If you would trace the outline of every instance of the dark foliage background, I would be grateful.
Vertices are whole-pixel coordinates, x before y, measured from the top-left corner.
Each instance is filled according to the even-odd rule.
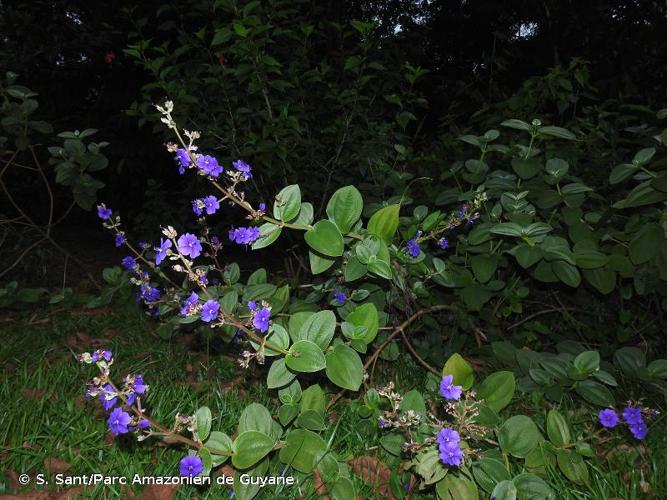
[[[89,127],[99,129],[93,140],[110,142],[104,151],[110,166],[93,174],[105,186],[96,196],[122,211],[145,234],[153,237],[165,216],[187,225],[188,218],[179,207],[195,196],[197,185],[179,176],[162,144],[168,140],[150,104],[169,97],[175,100],[183,127],[203,130],[203,144],[225,161],[242,156],[255,165],[257,195],[268,200],[285,181],[301,183],[308,197],[323,199],[339,186],[353,181],[372,197],[400,195],[407,176],[430,175],[442,167],[432,159],[464,132],[494,125],[510,115],[530,120],[536,116],[557,125],[567,125],[584,106],[611,100],[653,108],[663,107],[667,57],[667,6],[661,1],[639,0],[543,1],[405,0],[329,2],[294,1],[244,2],[200,0],[161,2],[35,0],[30,2],[2,1],[0,23],[0,68],[18,75],[17,82],[39,93],[36,117],[52,124],[55,132]],[[49,202],[24,175],[8,177],[17,201],[28,201],[29,212],[42,219]],[[93,216],[75,205],[60,227],[91,227]],[[71,194],[56,188],[54,205],[66,207]],[[1,211],[10,218],[13,209],[3,198]],[[529,80],[549,72],[551,79]],[[240,34],[236,25],[247,27],[249,34]]]

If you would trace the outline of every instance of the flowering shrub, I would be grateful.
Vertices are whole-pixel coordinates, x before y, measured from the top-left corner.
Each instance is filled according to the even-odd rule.
[[[522,194],[499,193],[503,183],[483,183],[456,198],[459,203],[450,210],[430,212],[425,206],[416,207],[412,217],[400,216],[403,201],[365,208],[362,195],[353,185],[338,189],[325,204],[326,219],[315,220],[315,208],[301,197],[299,185],[288,185],[277,194],[270,208],[243,190],[255,172],[243,159],[226,166],[198,146],[199,132],[178,129],[171,101],[157,107],[165,123],[178,142],[166,145],[180,173],[193,173],[208,183],[205,193],[191,202],[200,231],[180,231],[167,224],[158,243],[133,242],[124,231],[120,216],[101,203],[97,214],[114,236],[115,244],[129,250],[122,263],[148,312],[162,323],[157,332],[168,338],[186,324],[246,347],[237,361],[241,367],[264,364],[267,388],[277,389],[281,404],[275,421],[263,405],[249,405],[233,442],[226,433],[211,433],[211,410],[202,407],[192,416],[180,417],[168,431],[192,449],[193,455],[184,458],[180,468],[185,475],[205,474],[230,457],[236,470],[263,470],[276,459],[306,476],[322,466],[322,457],[331,456],[326,465],[336,469],[338,461],[321,436],[328,407],[324,390],[317,384],[301,387],[319,372],[341,390],[359,391],[377,357],[394,360],[399,354],[395,339],[400,334],[412,355],[432,372],[439,373],[413,347],[404,330],[420,317],[438,313],[463,320],[479,344],[487,338],[467,312],[478,311],[495,296],[494,314],[503,302],[527,296],[519,276],[507,277],[512,255],[526,269],[537,263],[571,287],[580,286],[579,268],[609,261],[585,244],[579,247],[589,259],[574,259],[565,238],[547,235],[560,229],[546,222],[532,222],[536,209]],[[382,444],[397,454],[410,453],[410,467],[444,498],[460,490],[477,491],[477,487],[494,496],[536,489],[549,497],[551,490],[535,473],[554,463],[571,482],[586,482],[591,445],[574,439],[565,417],[553,408],[546,416],[547,442],[532,418],[522,414],[503,419],[497,414],[511,402],[516,388],[525,391],[542,385],[550,398],[557,399],[569,388],[592,404],[611,408],[615,402],[609,387],[616,387],[615,377],[601,368],[599,353],[568,344],[566,354],[540,356],[501,342],[491,344],[498,357],[515,359],[525,376],[517,380],[512,372],[501,371],[488,376],[475,394],[472,369],[459,354],[451,356],[444,367],[439,393],[449,401],[438,415],[429,413],[419,392],[403,397],[390,386],[366,394],[361,419],[374,414],[379,426],[392,437]],[[303,232],[311,274],[322,278],[308,286],[306,295],[270,282],[265,269],[255,270],[243,285],[238,265],[224,262],[224,248],[228,243],[255,250],[267,248],[287,230]],[[103,376],[94,386],[110,413],[109,426],[114,433],[152,434],[150,421],[138,407],[143,380],[136,374],[120,392]],[[625,347],[619,364],[642,369],[638,373],[661,388],[665,377],[663,359],[650,363]],[[572,139],[568,130],[514,121],[505,125],[531,132],[531,144],[518,150],[528,160],[541,138]],[[222,211],[240,211],[247,221],[216,235],[208,219]],[[483,155],[475,167],[484,170],[483,157],[494,149],[490,144],[500,134],[491,132],[466,142],[479,145]],[[583,202],[581,195],[590,191],[574,183],[559,203]],[[348,477],[327,474],[331,487],[347,493],[352,487]],[[634,415],[626,419],[635,437],[644,434],[643,420]],[[404,324],[389,328],[389,310],[410,315]],[[523,460],[528,471],[512,477],[509,457]],[[397,430],[409,429],[409,440],[397,448]],[[482,480],[485,468],[494,469],[493,480]],[[110,402],[119,398],[135,415]],[[563,170],[552,171],[558,189]],[[544,275],[536,269],[530,275],[539,282]],[[179,434],[187,429],[192,438]]]

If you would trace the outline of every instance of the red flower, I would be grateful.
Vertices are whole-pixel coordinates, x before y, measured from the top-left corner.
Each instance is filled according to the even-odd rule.
[[[225,57],[224,53],[220,52],[215,54],[218,60],[220,65],[224,65],[225,63]]]
[[[116,55],[114,51],[113,50],[108,52],[107,52],[104,57],[104,62],[107,64],[111,64],[116,57]]]

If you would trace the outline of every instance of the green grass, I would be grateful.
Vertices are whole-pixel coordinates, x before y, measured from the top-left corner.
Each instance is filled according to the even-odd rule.
[[[102,313],[42,309],[36,314],[23,314],[1,325],[0,367],[3,382],[0,388],[0,459],[4,470],[30,474],[45,473],[45,460],[55,458],[72,465],[67,474],[74,475],[100,473],[109,476],[176,476],[179,462],[185,453],[182,448],[164,445],[153,439],[138,444],[130,435],[111,441],[106,434],[105,414],[96,402],[83,400],[85,382],[95,374],[95,367],[77,364],[73,353],[104,346],[113,350],[116,360],[114,370],[117,375],[141,372],[151,388],[145,404],[153,418],[169,426],[177,412],[190,414],[203,404],[211,407],[215,418],[213,429],[233,434],[243,408],[252,401],[262,403],[274,412],[279,402],[262,384],[265,375],[256,369],[242,370],[235,363],[236,353],[225,346],[218,353],[205,344],[163,341],[152,335],[153,322],[139,314],[136,309],[119,307]],[[652,426],[641,457],[634,452],[617,454],[613,462],[597,462],[588,485],[574,486],[552,470],[548,479],[559,499],[646,499],[641,487],[647,485],[654,498],[667,498],[667,419],[663,418]],[[341,460],[378,453],[378,429],[361,426],[352,405],[344,400],[334,408],[334,423],[323,435]],[[393,379],[401,390],[424,387],[426,376],[408,357],[401,357],[397,362],[378,364],[373,382],[377,385]],[[316,498],[309,479],[302,478],[301,487],[265,490],[257,498]],[[218,485],[208,489],[181,485],[177,498],[221,498],[226,492]],[[99,485],[84,492],[86,498],[127,497],[126,487]],[[360,497],[377,498],[378,494],[358,477],[353,478]],[[0,494],[13,491],[14,485],[8,477],[0,476]],[[401,460],[383,454],[382,459],[391,470],[397,470]],[[32,484],[18,492],[40,489]],[[133,493],[140,494],[142,487],[133,487]],[[433,498],[429,493],[415,498]],[[102,344],[91,345],[101,338]],[[49,489],[56,489],[52,480]]]

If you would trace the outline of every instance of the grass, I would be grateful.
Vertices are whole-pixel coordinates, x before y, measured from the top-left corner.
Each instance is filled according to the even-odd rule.
[[[43,309],[32,315],[22,314],[3,324],[0,364],[3,382],[0,388],[0,461],[9,475],[0,476],[0,495],[18,488],[11,474],[29,473],[34,480],[36,473],[47,473],[46,460],[58,459],[70,475],[100,473],[109,476],[175,476],[184,451],[152,440],[139,444],[130,436],[114,440],[106,433],[105,414],[95,402],[87,401],[82,397],[85,381],[94,375],[94,367],[77,364],[73,354],[103,346],[112,349],[117,360],[114,369],[117,374],[142,372],[151,389],[145,403],[154,419],[170,426],[176,412],[191,414],[201,405],[210,406],[216,418],[212,428],[233,434],[242,411],[249,402],[261,402],[274,413],[279,401],[263,387],[264,374],[252,369],[243,371],[236,366],[234,353],[218,352],[211,345],[159,340],[151,334],[154,323],[138,314],[135,308],[120,307],[101,311]],[[667,437],[665,418],[651,428],[645,449],[656,451],[643,457],[635,457],[630,453],[619,453],[612,464],[596,463],[589,484],[574,487],[559,474],[553,472],[547,477],[559,499],[646,499],[645,486],[654,498],[667,498]],[[324,435],[340,459],[348,460],[359,456],[379,453],[377,430],[369,430],[360,425],[352,406],[344,400],[334,408],[335,422]],[[379,364],[375,376],[376,383],[393,379],[400,389],[423,388],[426,376],[410,359],[401,357],[397,362]],[[300,487],[266,489],[258,498],[317,498],[309,479],[294,474],[304,481]],[[124,497],[143,492],[140,486],[99,485],[82,493],[88,498]],[[227,493],[220,485],[207,488],[180,486],[177,498],[219,498]],[[360,497],[377,498],[379,494],[357,477],[352,476]],[[382,454],[382,459],[392,471],[398,469],[401,461]],[[24,493],[41,489],[33,484],[17,490]],[[57,489],[49,475],[50,484],[40,488]],[[414,497],[432,498],[431,494]]]

